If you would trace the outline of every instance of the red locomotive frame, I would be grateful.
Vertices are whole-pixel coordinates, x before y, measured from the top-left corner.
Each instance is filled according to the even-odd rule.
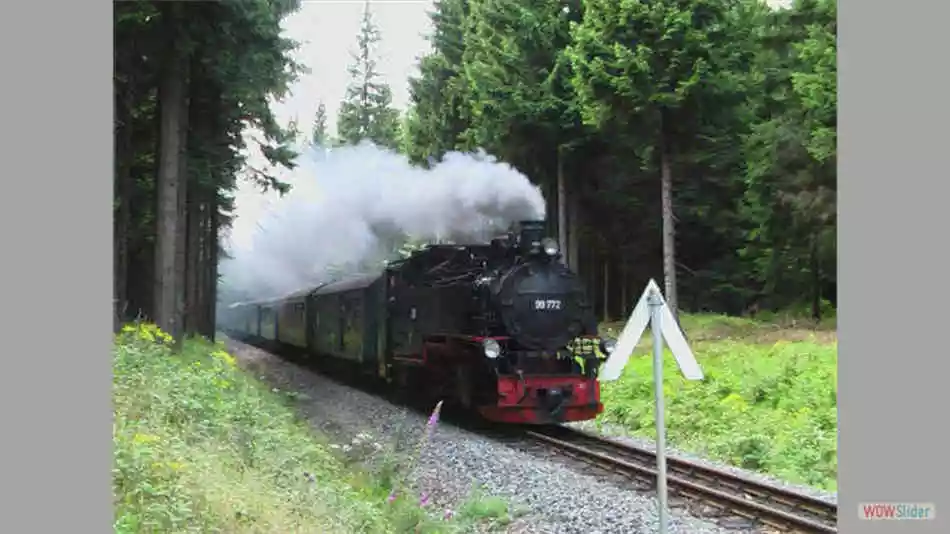
[[[460,369],[466,369],[459,363],[483,358],[480,344],[489,339],[502,343],[508,340],[507,336],[488,337],[478,336],[433,336],[434,340],[426,340],[423,344],[423,352],[417,356],[403,355],[393,357],[392,377],[395,387],[400,389],[431,388],[438,384],[437,390],[423,392],[433,400],[443,399],[475,411],[487,420],[515,424],[545,424],[595,419],[604,409],[600,399],[600,385],[596,377],[570,373],[497,374],[492,383],[481,383],[482,391],[472,390],[473,386],[458,375]],[[571,396],[560,405],[561,414],[554,419],[544,405],[545,393],[553,390],[571,390]]]

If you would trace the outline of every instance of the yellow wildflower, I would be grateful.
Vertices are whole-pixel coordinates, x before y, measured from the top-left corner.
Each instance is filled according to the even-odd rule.
[[[730,409],[733,409],[741,412],[746,410],[748,406],[744,398],[740,395],[736,393],[731,393],[720,401],[722,405]]]
[[[233,367],[236,365],[236,361],[234,357],[225,351],[221,350],[217,350],[212,353],[211,356],[223,362],[228,366]]]
[[[149,434],[140,433],[136,433],[132,439],[133,442],[139,444],[146,444],[155,442],[159,440],[157,436]]]
[[[172,336],[160,329],[157,325],[150,323],[138,323],[136,324],[130,324],[123,327],[120,333],[126,336],[135,337],[142,341],[149,343],[159,343],[168,344],[173,341]]]

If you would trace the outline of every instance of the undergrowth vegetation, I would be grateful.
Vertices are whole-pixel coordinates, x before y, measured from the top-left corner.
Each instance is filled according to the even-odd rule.
[[[705,373],[704,381],[690,382],[683,378],[668,350],[664,362],[664,385],[668,442],[671,446],[752,470],[830,490],[836,490],[837,464],[837,341],[828,324],[818,327],[707,315],[682,315],[681,322],[691,346]],[[648,328],[620,379],[603,384],[602,393],[605,411],[599,421],[621,426],[633,434],[647,438],[655,438],[655,410],[652,365],[652,339]],[[622,325],[610,325],[618,332]]]
[[[402,492],[397,499],[394,485],[399,473],[360,469],[336,455],[325,439],[315,435],[296,415],[288,399],[241,371],[222,345],[198,339],[186,340],[180,353],[172,350],[169,336],[151,325],[126,326],[116,338],[113,350],[114,387],[113,486],[116,533],[173,532],[217,533],[370,533],[487,531],[510,520],[506,502],[475,494],[450,515]]]

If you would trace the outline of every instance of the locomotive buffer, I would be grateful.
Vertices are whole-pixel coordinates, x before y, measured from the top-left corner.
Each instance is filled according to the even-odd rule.
[[[663,339],[668,344],[681,372],[689,380],[702,380],[704,375],[663,297],[658,284],[651,278],[619,337],[614,349],[608,357],[600,374],[600,381],[611,381],[619,378],[630,356],[643,334],[648,322],[650,323],[653,337],[653,369],[655,388],[657,481],[657,493],[660,534],[666,534],[668,522],[665,444],[664,396],[663,389]]]

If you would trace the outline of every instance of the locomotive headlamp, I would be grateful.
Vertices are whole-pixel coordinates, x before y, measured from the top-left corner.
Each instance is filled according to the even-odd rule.
[[[552,238],[545,238],[542,242],[542,246],[545,253],[549,256],[555,256],[559,251],[559,247],[557,242]]]
[[[600,345],[601,352],[607,355],[609,355],[613,352],[616,347],[617,341],[613,339],[602,339]]]
[[[483,341],[483,350],[486,357],[490,359],[494,359],[498,358],[501,354],[501,346],[496,340],[492,339],[488,339]]]

